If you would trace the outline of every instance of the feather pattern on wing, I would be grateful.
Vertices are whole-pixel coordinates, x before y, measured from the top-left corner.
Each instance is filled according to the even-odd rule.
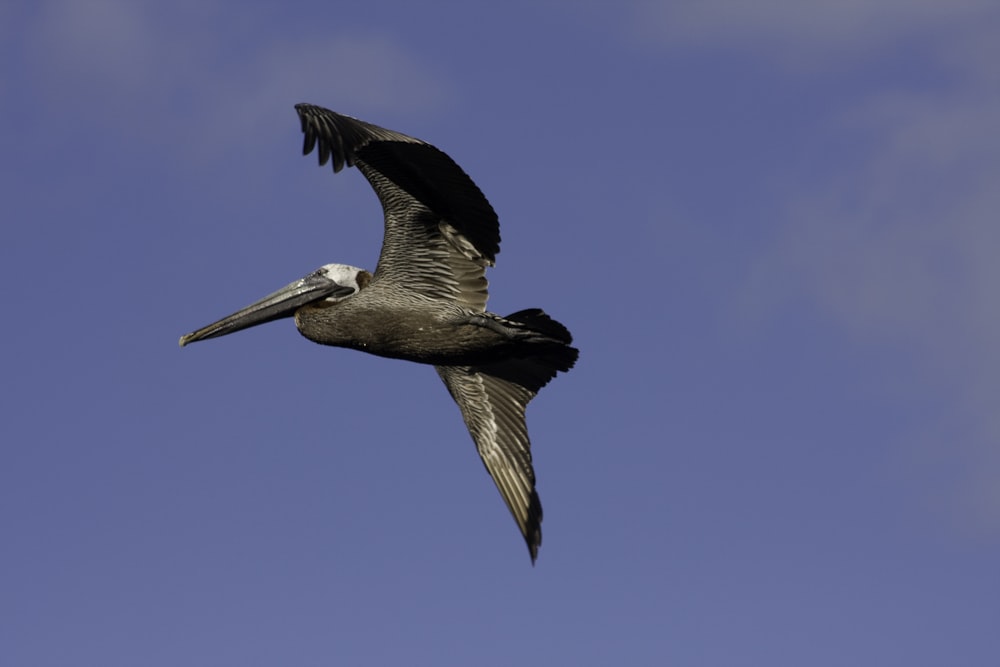
[[[525,417],[525,408],[536,393],[520,385],[470,367],[435,367],[458,406],[483,462],[501,494],[525,539],[534,562],[541,542],[542,507],[535,487],[535,478]]]
[[[421,140],[315,106],[300,103],[296,108],[302,123],[305,155],[318,147],[320,166],[331,160],[335,173],[345,166],[356,166],[371,184],[383,206],[385,231],[382,249],[370,289],[409,290],[430,298],[455,302],[471,310],[484,311],[488,295],[485,268],[494,264],[500,241],[498,218],[487,199],[467,174],[445,153]]]

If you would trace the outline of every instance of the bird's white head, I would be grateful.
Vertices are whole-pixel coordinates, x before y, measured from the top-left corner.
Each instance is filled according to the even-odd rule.
[[[323,266],[316,270],[315,274],[331,280],[341,287],[353,289],[353,293],[332,295],[324,299],[329,302],[340,301],[356,294],[370,283],[372,276],[368,271],[357,267],[342,264],[332,263]]]

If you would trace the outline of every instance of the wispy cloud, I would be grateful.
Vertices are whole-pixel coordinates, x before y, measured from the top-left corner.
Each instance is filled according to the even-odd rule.
[[[1000,80],[994,64],[1000,57],[995,28],[1000,22],[1000,8],[994,3],[972,0],[944,4],[928,0],[912,1],[818,3],[783,0],[748,3],[721,1],[637,4],[643,37],[670,48],[725,49],[783,66],[789,78],[809,76],[802,68],[836,68],[846,76],[878,66],[879,60],[909,53],[932,75],[873,91],[871,86],[856,86],[816,126],[850,150],[845,161],[827,165],[826,180],[787,191],[787,215],[781,223],[772,248],[754,264],[745,297],[750,307],[765,310],[785,302],[808,303],[859,344],[889,348],[907,353],[925,386],[937,387],[944,427],[929,430],[915,446],[929,461],[952,461],[953,487],[963,499],[961,518],[978,517],[978,526],[1000,527],[1000,419],[996,416],[1000,398],[1000,265],[994,256],[1000,245],[1000,191]]]
[[[790,67],[837,66],[855,62],[876,52],[894,48],[902,39],[946,36],[952,30],[962,31],[970,23],[996,16],[996,5],[988,0],[957,0],[948,4],[930,0],[884,0],[877,2],[846,0],[839,2],[780,0],[766,0],[750,3],[739,0],[640,0],[634,4],[633,33],[660,46],[740,49],[750,47]]]
[[[88,3],[80,3],[69,0],[58,0],[53,2],[41,3],[36,14],[36,23],[31,27],[34,62],[52,67],[67,77],[90,83],[98,89],[140,87],[153,67],[158,45],[151,22],[140,3],[130,3],[119,0],[98,0]]]
[[[269,19],[260,8],[248,8],[236,17],[211,3],[178,2],[169,4],[112,0],[80,3],[69,0],[42,2],[26,27],[26,61],[38,74],[37,93],[49,109],[72,110],[80,116],[149,138],[152,130],[168,139],[170,149],[192,149],[210,143],[220,150],[270,122],[274,114],[290,114],[289,105],[302,100],[330,104],[358,114],[403,106],[410,112],[428,111],[446,104],[455,95],[447,81],[392,35],[367,32],[339,32],[305,24],[294,41],[287,41],[288,30],[268,30]],[[201,128],[197,136],[190,136],[191,128]]]

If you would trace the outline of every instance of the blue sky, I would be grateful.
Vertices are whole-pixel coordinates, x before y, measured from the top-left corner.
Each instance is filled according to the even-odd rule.
[[[5,3],[0,10],[0,217],[0,273],[7,288],[0,370],[0,663],[14,665],[846,665],[995,665],[1000,657],[1000,262],[1000,74],[1000,7],[987,0],[818,3],[799,0],[500,4],[147,2],[143,1]],[[379,206],[360,173],[334,174],[303,157],[294,104],[306,100],[428,140],[449,153],[477,181],[500,215],[503,247],[491,276],[491,309],[501,314],[539,305],[570,327],[582,352],[578,367],[546,388],[527,412],[546,521],[538,564],[532,568],[520,536],[478,458],[456,408],[432,369],[313,345],[284,321],[180,350],[176,339],[330,261],[374,268],[382,235]]]

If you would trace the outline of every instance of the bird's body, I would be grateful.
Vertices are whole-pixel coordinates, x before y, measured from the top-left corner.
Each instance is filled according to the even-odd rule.
[[[487,287],[484,268],[493,265],[500,241],[497,215],[476,185],[446,154],[422,141],[311,105],[296,105],[305,137],[305,154],[318,147],[321,166],[332,157],[334,171],[355,165],[371,183],[384,208],[385,238],[375,274],[343,264],[329,264],[244,309],[180,339],[182,344],[223,335],[278,318],[294,316],[297,329],[308,339],[321,344],[359,350],[376,355],[434,365],[460,410],[483,460],[519,526],[534,561],[541,538],[541,506],[536,492],[524,411],[529,401],[557,372],[570,370],[578,355],[567,329],[536,308],[502,317],[486,311]]]
[[[375,288],[360,290],[353,298],[331,304],[307,304],[295,313],[296,326],[305,337],[320,344],[355,349],[380,356],[436,365],[475,365],[495,362],[514,356],[529,355],[546,342],[545,336],[516,322],[485,312],[471,312],[456,306],[426,303],[419,299],[399,304],[387,304]]]

